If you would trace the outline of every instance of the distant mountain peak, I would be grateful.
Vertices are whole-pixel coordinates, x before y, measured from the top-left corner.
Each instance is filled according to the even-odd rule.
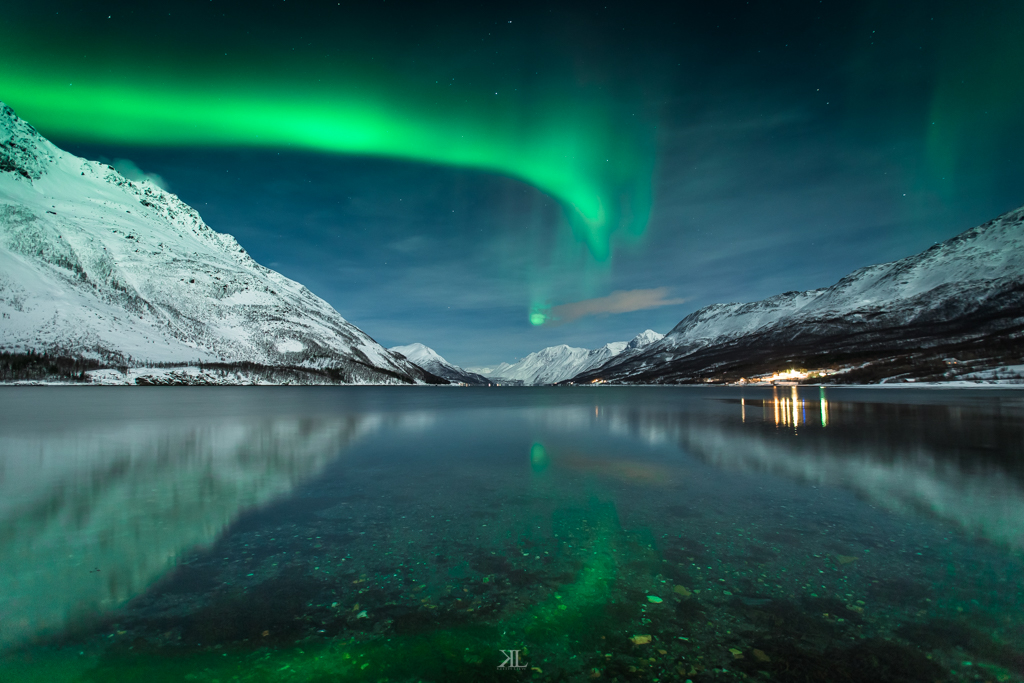
[[[431,348],[419,342],[407,345],[391,347],[389,351],[399,354],[421,368],[432,374],[454,383],[477,385],[486,385],[492,383],[487,377],[462,368],[449,362]]]
[[[401,346],[397,346],[389,348],[390,351],[400,353],[410,360],[416,362],[422,359],[439,360],[444,360],[437,352],[421,343],[417,342],[409,345]]]
[[[531,385],[553,384],[573,378],[577,375],[614,362],[619,358],[632,355],[664,337],[651,330],[647,330],[628,341],[612,342],[596,349],[577,348],[564,344],[544,348],[528,355],[514,364],[503,363],[487,372],[487,376],[500,381],[515,382]]]
[[[627,347],[631,349],[640,349],[661,340],[666,336],[649,329],[648,329],[634,337],[628,344]]]

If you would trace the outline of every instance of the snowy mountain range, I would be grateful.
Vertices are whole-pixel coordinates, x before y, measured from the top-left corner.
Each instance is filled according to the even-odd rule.
[[[439,381],[400,355],[393,355],[300,284],[256,263],[233,237],[210,229],[193,208],[149,182],[131,182],[105,164],[86,160],[60,150],[0,102],[0,351],[7,354],[44,353],[54,357],[76,357],[127,367],[154,364],[218,363],[300,368],[342,383],[433,383]]]
[[[664,336],[651,330],[647,330],[628,342],[613,342],[596,349],[577,348],[564,345],[549,347],[530,354],[514,364],[503,363],[493,368],[479,370],[482,374],[497,381],[531,385],[553,384],[569,379],[593,369],[604,366],[614,359],[626,359],[634,357],[651,344],[659,340]]]
[[[790,367],[842,369],[844,381],[863,382],[898,379],[949,379],[959,370],[1003,363],[1021,363],[1024,352],[1024,206],[917,254],[900,260],[859,269],[829,288],[785,293],[758,302],[709,305],[689,315],[659,341],[631,357],[617,358],[574,379],[578,382],[598,380],[615,383],[676,383],[732,380]]]
[[[475,385],[488,385],[492,383],[487,377],[466,370],[449,362],[432,349],[420,343],[416,343],[408,345],[392,347],[387,350],[400,355],[432,374],[455,383]]]

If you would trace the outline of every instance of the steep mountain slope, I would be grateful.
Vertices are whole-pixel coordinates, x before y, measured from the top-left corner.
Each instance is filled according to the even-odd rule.
[[[662,335],[651,330],[647,330],[628,342],[613,342],[597,349],[590,350],[562,345],[546,348],[530,354],[514,364],[502,364],[491,370],[488,376],[495,380],[518,382],[528,385],[554,384],[574,377],[579,374],[604,365],[613,359],[619,357],[631,357],[653,342],[661,339]]]
[[[940,379],[947,374],[948,356],[1003,363],[1020,358],[1024,342],[1024,206],[914,256],[857,270],[829,288],[800,292],[788,292],[754,303],[713,304],[686,316],[665,338],[632,358],[617,359],[576,379],[581,382],[596,379],[626,383],[665,383],[735,379],[788,366],[857,368],[843,376],[844,381],[871,381],[889,377]]]
[[[0,102],[0,351],[17,354],[33,351],[60,357],[81,357],[119,365],[200,362],[244,363],[329,370],[333,379],[357,383],[437,381],[416,366],[388,352],[300,284],[256,263],[232,237],[209,229],[195,210],[153,184],[130,182],[108,166],[76,157],[57,148]]]
[[[400,355],[432,374],[455,383],[478,385],[488,385],[492,382],[486,377],[466,370],[449,362],[430,348],[420,343],[415,343],[410,345],[391,347],[389,351]]]

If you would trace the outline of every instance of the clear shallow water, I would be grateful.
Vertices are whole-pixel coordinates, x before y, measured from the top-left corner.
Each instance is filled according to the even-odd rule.
[[[1010,391],[639,388],[556,389],[305,388],[9,388],[0,390],[0,681],[485,681],[534,680],[1021,681],[1024,673],[1024,393]],[[513,649],[522,669],[499,668]]]

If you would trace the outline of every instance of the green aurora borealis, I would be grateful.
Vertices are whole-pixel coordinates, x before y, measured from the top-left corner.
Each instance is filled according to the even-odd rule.
[[[510,77],[497,71],[484,84],[466,88],[456,77],[430,79],[426,69],[405,73],[378,68],[350,56],[335,60],[311,59],[249,44],[230,48],[218,62],[180,54],[170,45],[124,47],[131,58],[116,57],[74,38],[65,52],[50,50],[42,37],[6,30],[0,38],[16,56],[0,69],[0,94],[45,134],[67,140],[133,146],[286,148],[333,153],[376,156],[476,169],[522,180],[561,202],[573,231],[599,263],[610,258],[612,233],[619,228],[641,233],[649,215],[654,153],[650,121],[635,116],[642,106],[620,107],[604,84],[574,82],[555,74]]]
[[[561,343],[592,348],[653,328],[663,333],[699,306],[829,285],[855,268],[912,254],[1024,202],[1024,3],[994,0],[979,8],[949,1],[898,3],[740,0],[717,3],[458,3],[186,0],[160,4],[39,1],[10,4],[0,17],[0,98],[59,146],[92,158],[127,159],[161,176],[216,229],[234,234],[258,261],[304,283],[388,346],[422,341],[460,365],[486,365]],[[548,314],[563,305],[625,292],[662,290],[674,306],[586,317],[560,326]]]

